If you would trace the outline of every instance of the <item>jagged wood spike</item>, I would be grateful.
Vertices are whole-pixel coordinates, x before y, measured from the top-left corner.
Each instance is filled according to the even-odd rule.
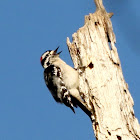
[[[115,35],[113,31],[112,24],[110,18],[113,14],[107,13],[103,5],[102,0],[94,0],[96,5],[96,12],[85,17],[85,25],[78,30],[77,32],[72,35],[73,39],[71,43],[68,37],[67,39],[67,43],[70,54],[74,64],[75,69],[79,70],[79,76],[80,82],[79,89],[82,97],[84,101],[84,105],[90,113],[88,113],[91,119],[96,139],[99,140],[136,140],[140,139],[140,126],[136,117],[135,118],[133,107],[134,103],[128,88],[128,84],[126,83],[124,79],[118,54],[115,46],[116,40]],[[84,113],[86,111],[83,109]]]

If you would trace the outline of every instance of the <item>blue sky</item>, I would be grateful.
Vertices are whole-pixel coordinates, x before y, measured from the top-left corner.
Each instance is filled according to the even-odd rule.
[[[45,85],[43,77],[43,69],[40,64],[40,57],[43,52],[49,49],[55,49],[59,44],[63,52],[60,57],[72,66],[73,65],[66,45],[66,37],[71,37],[71,35],[84,25],[84,16],[95,11],[93,0],[72,0],[68,1],[64,0],[11,0],[0,1],[0,47],[1,45],[0,58],[1,67],[0,72],[1,73],[0,84],[0,140],[76,140],[93,140],[93,133],[91,124],[89,119],[80,109],[76,109],[76,115],[69,109],[63,105],[56,104]],[[129,0],[116,0],[112,1],[110,0],[104,3],[108,12],[114,12],[112,19],[114,31],[116,35],[117,42],[116,46],[118,50],[121,61],[124,76],[126,81],[129,85],[129,89],[133,98],[135,103],[134,108],[136,117],[140,120],[140,113],[139,109],[140,105],[139,101],[140,97],[139,90],[140,92],[140,74],[139,76],[140,68],[140,44],[139,37],[140,29],[139,27],[140,23],[139,0],[127,1]]]

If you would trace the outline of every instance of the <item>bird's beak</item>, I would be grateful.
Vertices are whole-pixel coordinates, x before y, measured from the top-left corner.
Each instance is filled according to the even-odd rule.
[[[59,54],[58,55],[63,51],[61,51],[57,53],[58,48],[59,50],[59,45],[54,51],[53,54],[55,55]]]

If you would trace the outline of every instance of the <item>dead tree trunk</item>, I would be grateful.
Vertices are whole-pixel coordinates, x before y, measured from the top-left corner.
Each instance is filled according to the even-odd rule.
[[[75,67],[79,72],[80,85],[79,86],[80,93],[85,102],[85,107],[91,112],[90,118],[91,118],[95,136],[97,140],[136,140],[140,139],[140,126],[137,119],[135,117],[133,107],[134,103],[132,98],[128,89],[128,85],[125,81],[123,75],[119,58],[115,44],[116,40],[113,31],[112,24],[110,19],[113,14],[111,13],[107,13],[102,3],[102,0],[94,0],[97,8],[96,12],[85,17],[85,25],[72,35],[73,39],[72,44],[67,37],[67,44]]]

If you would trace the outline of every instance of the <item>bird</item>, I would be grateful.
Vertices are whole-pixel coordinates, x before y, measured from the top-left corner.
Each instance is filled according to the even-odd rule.
[[[44,69],[44,77],[45,83],[52,95],[54,99],[57,103],[65,104],[68,107],[75,113],[74,107],[77,107],[77,101],[76,97],[80,98],[79,89],[79,75],[76,69],[73,68],[64,62],[59,56],[62,51],[58,52],[57,52],[59,47],[58,47],[54,50],[49,50],[45,52],[41,55],[40,60],[41,64]]]

